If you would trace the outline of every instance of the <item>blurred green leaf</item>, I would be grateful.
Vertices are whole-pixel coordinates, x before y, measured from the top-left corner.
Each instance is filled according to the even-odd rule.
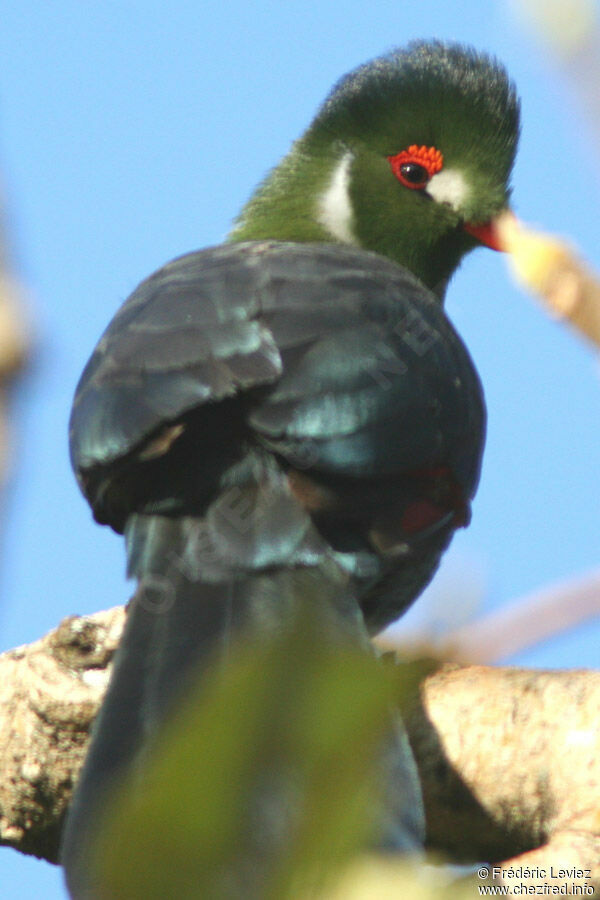
[[[430,866],[425,869],[405,859],[371,854],[365,854],[350,863],[325,893],[320,894],[315,900],[398,900],[403,897],[412,900],[472,900],[479,895],[477,888],[482,883],[473,877],[459,878],[447,868]],[[296,900],[306,900],[297,896]]]

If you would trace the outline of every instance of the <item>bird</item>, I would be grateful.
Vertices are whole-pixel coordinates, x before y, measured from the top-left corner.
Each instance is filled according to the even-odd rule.
[[[465,255],[482,244],[499,250],[494,221],[510,206],[510,179],[518,143],[520,111],[516,88],[497,59],[459,44],[419,40],[355,68],[334,86],[308,127],[245,204],[225,243],[177,257],[141,283],[118,311],[94,350],[76,389],[70,421],[70,454],[77,481],[97,520],[125,536],[129,576],[138,580],[114,669],[64,831],[62,854],[72,898],[94,897],[85,872],[85,841],[95,814],[114,778],[130,768],[176,704],[188,672],[195,671],[233,634],[287,621],[295,598],[305,593],[322,595],[330,630],[350,633],[364,643],[404,613],[431,580],[455,531],[468,525],[480,474],[487,422],[483,390],[474,363],[443,308],[447,285]],[[418,814],[405,813],[404,832],[419,832]],[[404,806],[419,807],[418,789]]]

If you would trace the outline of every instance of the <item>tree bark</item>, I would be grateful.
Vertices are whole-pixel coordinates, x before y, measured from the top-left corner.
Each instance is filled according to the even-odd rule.
[[[508,865],[548,869],[550,865],[591,870],[588,881],[600,881],[600,673],[592,671],[545,671],[445,664],[425,680],[407,716],[407,725],[422,779],[428,823],[428,846],[457,861],[509,861]],[[85,753],[90,727],[107,685],[111,660],[124,623],[125,611],[119,607],[87,617],[69,617],[41,640],[0,655],[0,843],[56,863],[60,832],[72,788]]]

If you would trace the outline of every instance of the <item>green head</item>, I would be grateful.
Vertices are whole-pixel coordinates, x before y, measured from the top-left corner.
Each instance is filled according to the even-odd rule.
[[[519,105],[516,93],[503,68],[495,60],[459,45],[419,42],[379,58],[352,71],[335,86],[304,135],[258,189],[242,212],[230,239],[240,240],[269,238],[296,241],[335,241],[353,244],[387,256],[408,268],[431,288],[441,291],[464,254],[484,239],[485,231],[471,226],[484,226],[508,205],[509,180],[518,141]]]

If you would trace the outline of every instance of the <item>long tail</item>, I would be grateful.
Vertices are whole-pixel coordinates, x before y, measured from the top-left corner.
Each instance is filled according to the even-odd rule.
[[[116,657],[108,691],[93,729],[90,747],[75,793],[63,836],[62,855],[69,891],[75,900],[94,900],[99,894],[94,884],[90,856],[96,821],[116,783],[135,769],[162,726],[176,708],[190,678],[197,679],[203,668],[226,659],[232,639],[244,628],[277,629],[292,618],[297,596],[314,596],[330,613],[323,621],[336,641],[343,632],[354,642],[366,644],[364,624],[348,579],[338,568],[322,561],[316,566],[284,566],[251,572],[224,572],[208,554],[203,521],[189,517],[132,516],[127,532],[129,569],[138,579],[138,589],[129,606],[126,625]],[[406,848],[416,846],[422,831],[420,792],[410,749],[400,726],[390,750],[389,769],[396,784],[397,802],[390,802],[387,843]]]
[[[187,677],[209,663],[219,650],[225,652],[235,622],[240,623],[251,583],[243,580],[211,583],[201,581],[184,565],[194,521],[190,519],[167,519],[163,517],[133,517],[128,536],[129,568],[138,578],[138,588],[128,607],[126,626],[115,658],[111,679],[103,704],[93,727],[90,746],[75,792],[63,835],[61,855],[71,896],[80,900],[97,896],[90,872],[89,853],[95,822],[115,784],[120,778],[133,770],[143,750],[147,747],[176,706],[178,696],[184,692]]]

